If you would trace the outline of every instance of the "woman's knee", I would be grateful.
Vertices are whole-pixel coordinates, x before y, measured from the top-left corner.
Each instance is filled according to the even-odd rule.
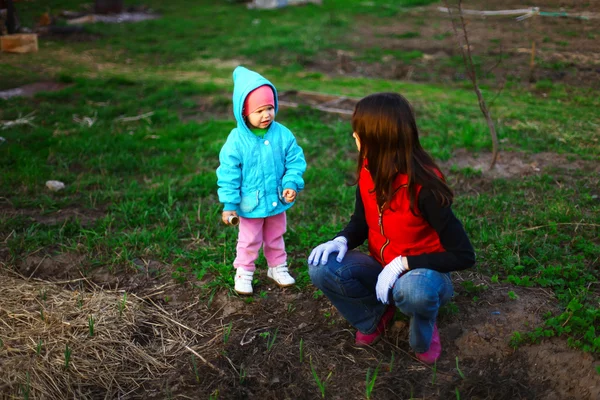
[[[394,300],[400,308],[406,308],[418,313],[430,310],[439,307],[439,296],[435,293],[424,291],[417,291],[413,290],[403,291],[394,291]]]
[[[321,288],[323,284],[324,276],[323,266],[320,265],[316,266],[309,264],[308,266],[308,270],[309,276],[313,285],[319,288]]]
[[[350,251],[341,262],[337,261],[337,253],[331,254],[325,264],[319,264],[315,266],[308,264],[308,268],[309,275],[313,284],[321,289],[325,286],[345,286],[349,281],[351,285],[354,281],[366,282],[371,282],[374,289],[376,281],[381,268],[377,262],[373,260],[368,256],[358,252]]]
[[[330,265],[330,263],[326,263],[328,264],[314,266],[310,264],[308,266],[308,271],[312,284],[322,290],[325,285],[327,281],[329,281],[333,278],[334,280],[335,271],[336,269],[334,265]]]
[[[431,285],[426,277],[420,276],[407,276],[399,279],[393,289],[394,300],[399,308],[409,310],[417,313],[434,309],[439,307],[440,300],[438,291],[435,285]]]

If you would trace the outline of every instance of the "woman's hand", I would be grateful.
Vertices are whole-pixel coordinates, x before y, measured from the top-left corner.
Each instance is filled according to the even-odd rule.
[[[398,278],[405,272],[409,270],[407,264],[403,263],[403,256],[398,256],[383,268],[383,269],[379,274],[376,286],[376,291],[377,299],[383,303],[388,305],[388,297],[389,291],[394,285]]]
[[[347,244],[347,238],[339,236],[332,240],[325,243],[321,244],[313,249],[308,259],[308,263],[317,266],[320,261],[321,265],[326,264],[330,254],[333,253],[338,252],[338,255],[336,259],[339,263],[342,261],[348,249]]]

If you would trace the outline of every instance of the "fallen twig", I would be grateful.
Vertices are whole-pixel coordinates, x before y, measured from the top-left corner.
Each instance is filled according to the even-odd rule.
[[[34,127],[36,126],[30,121],[33,121],[35,112],[33,112],[23,117],[19,116],[19,118],[13,121],[0,121],[0,125],[2,126],[2,130],[5,130],[18,125],[28,125]]]
[[[544,17],[552,17],[575,18],[585,20],[600,18],[600,14],[596,13],[588,12],[574,13],[562,11],[541,11],[539,7],[533,7],[526,9],[502,10],[485,11],[487,10],[479,10],[463,9],[462,11],[464,15],[493,16],[507,16],[518,15],[515,20],[520,21],[538,15]],[[439,12],[451,13],[450,7],[438,7]]]
[[[188,346],[185,346],[186,349],[191,352],[203,362],[212,369],[218,372],[220,374],[218,375],[224,376],[225,374],[225,372],[220,369],[209,362],[202,356]]]
[[[155,113],[153,112],[150,112],[143,114],[133,117],[119,117],[114,120],[116,122],[128,122],[137,121],[143,119],[145,119],[149,121],[147,122],[151,122],[150,117]]]
[[[561,225],[568,225],[587,226],[600,227],[600,224],[586,223],[556,223],[554,224],[550,224],[537,226],[518,230],[511,232],[513,233],[517,233],[527,231],[535,230],[547,227],[549,227]]]
[[[83,126],[91,127],[94,125],[97,120],[97,114],[95,111],[93,117],[85,117],[79,118],[78,114],[73,116],[73,121]]]
[[[169,314],[161,307],[157,304],[151,299],[147,299],[150,303],[164,314],[163,317],[170,321],[171,322],[201,337],[205,337],[205,335],[194,329],[184,325],[178,321],[174,320],[168,316]],[[131,295],[141,300],[144,300],[134,294]]]

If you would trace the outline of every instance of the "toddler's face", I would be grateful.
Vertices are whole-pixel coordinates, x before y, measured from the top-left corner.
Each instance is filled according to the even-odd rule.
[[[270,105],[266,105],[260,107],[250,114],[248,116],[248,121],[252,126],[256,128],[265,129],[271,124],[274,119],[275,113],[274,107]]]

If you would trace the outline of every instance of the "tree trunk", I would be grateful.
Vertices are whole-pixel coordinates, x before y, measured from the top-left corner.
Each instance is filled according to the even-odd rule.
[[[18,25],[18,21],[15,8],[12,0],[0,0],[0,9],[6,9],[6,18],[5,25],[7,33],[10,34],[16,33],[19,27]],[[2,33],[0,29],[0,34]]]

